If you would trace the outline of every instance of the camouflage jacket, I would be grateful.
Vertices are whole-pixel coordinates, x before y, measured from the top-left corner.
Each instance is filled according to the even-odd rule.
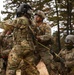
[[[13,27],[11,25],[7,25],[13,21],[9,19],[1,22],[0,23],[0,28],[4,29],[6,31],[11,30]]]
[[[4,42],[3,43],[3,45],[4,49],[8,49],[9,48],[5,46],[10,45],[11,42],[12,44],[12,36],[13,32],[12,34],[13,27],[11,25],[7,25],[9,22],[10,24],[12,20],[8,20],[10,19],[6,20],[2,22],[0,22],[0,28],[4,29],[4,30],[0,36],[0,41]],[[7,33],[10,32],[10,34]]]
[[[13,46],[13,36],[12,38],[13,33],[9,34],[11,35],[6,35],[2,38],[1,42],[2,41],[1,54],[1,55],[3,58],[7,57]]]
[[[49,25],[46,24],[48,23],[43,23],[39,26],[35,26],[35,31],[37,36],[41,36],[39,37],[43,40],[48,40],[51,36],[51,29]]]
[[[42,23],[42,24],[38,26],[36,25],[34,25],[34,31],[36,35],[37,36],[42,40],[40,41],[39,42],[45,45],[51,44],[50,43],[50,41],[52,37],[51,36],[51,27],[46,23]]]
[[[74,48],[71,50],[64,49],[60,51],[59,56],[62,57],[65,61],[64,62],[66,67],[71,67],[69,68],[74,67]]]
[[[13,39],[15,46],[16,44],[24,46],[24,43],[26,43],[26,45],[29,45],[33,51],[33,42],[31,32],[28,26],[31,25],[28,19],[29,18],[27,18],[23,16],[24,17],[15,18],[17,19],[13,20],[11,24],[8,25],[14,27],[13,34]],[[24,42],[24,40],[25,40],[25,41]]]

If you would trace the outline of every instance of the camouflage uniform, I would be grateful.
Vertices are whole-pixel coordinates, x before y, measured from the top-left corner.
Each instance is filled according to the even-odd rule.
[[[11,50],[11,46],[10,46],[10,43],[13,43],[11,42],[12,39],[11,39],[11,37],[7,39],[8,40],[3,42],[3,47],[1,48],[1,58],[3,61],[1,61],[3,63],[3,67],[2,68],[3,69],[3,73],[6,70],[6,66],[7,66],[7,59],[8,59],[8,55]],[[10,41],[10,43],[7,42]],[[5,75],[5,72],[4,75]],[[4,40],[4,39],[3,39]],[[11,39],[11,40],[10,40]]]
[[[0,40],[2,43],[1,42],[2,49],[1,53],[2,57],[4,57],[8,56],[9,51],[12,49],[13,45],[13,41],[12,37],[13,33],[12,34],[13,30],[14,29],[10,28],[12,26],[10,26],[7,28],[5,23],[10,22],[10,20],[6,20],[6,21],[0,23],[0,28],[4,29],[4,30],[0,36]],[[8,28],[9,28],[9,29],[8,30]]]
[[[2,36],[6,36],[4,35],[8,32],[6,31],[10,31],[14,29],[13,28],[12,26],[7,24],[7,23],[11,23],[13,21],[9,19],[1,22],[0,23],[0,28],[4,29],[4,31],[2,35]],[[9,26],[9,27],[8,28],[8,26]]]
[[[35,15],[35,19],[34,19],[36,23],[34,23],[34,31],[35,31],[36,38],[38,42],[36,42],[36,50],[38,55],[40,56],[40,58],[44,63],[45,64],[49,74],[50,74],[50,70],[52,70],[50,69],[50,63],[52,60],[53,56],[51,55],[51,53],[50,53],[50,47],[51,47],[52,41],[51,39],[53,38],[51,37],[51,28],[49,24],[43,22],[44,18],[45,18],[45,15],[43,11],[38,10]],[[48,47],[49,48],[49,50],[44,47]],[[41,43],[40,45],[39,43]],[[39,43],[38,42],[39,42]]]
[[[74,48],[71,50],[64,49],[60,51],[59,56],[62,57],[65,60],[64,63],[65,63],[65,67],[66,67],[66,69],[64,69],[64,72],[66,71],[66,74],[63,75],[74,75]],[[63,68],[63,67],[62,68]],[[66,70],[67,70],[67,71]]]
[[[2,59],[3,61],[1,61],[1,62],[3,66],[2,67],[1,70],[3,71],[1,73],[2,75],[5,75],[6,66],[7,66],[7,58],[8,58],[8,55],[12,48],[13,46],[12,33],[11,32],[12,32],[11,30],[13,29],[10,29],[10,30],[6,30],[5,28],[7,27],[5,27],[5,22],[9,21],[9,20],[6,20],[5,22],[2,22],[0,23],[0,28],[4,29],[4,31],[2,32],[2,34],[0,35],[0,42],[1,42],[1,45],[0,45],[1,47],[0,48],[1,49],[1,58],[0,59]],[[9,33],[11,33],[9,34]],[[1,64],[0,65],[1,65]]]
[[[36,31],[36,36],[39,36],[42,40],[43,42],[38,41],[50,49],[49,45],[51,45],[50,41],[51,42],[51,41],[52,40],[48,41],[51,37],[51,30],[49,25],[46,24],[48,23],[43,23],[39,26],[36,26],[35,33]],[[48,71],[49,74],[50,72],[50,63],[52,60],[53,56],[50,54],[50,50],[48,50],[44,47],[39,44],[36,44],[36,48],[38,52],[38,54],[39,54],[41,59],[44,63],[45,64]]]
[[[12,37],[13,33],[9,33],[11,34],[6,34],[3,38],[2,43],[3,41],[3,45],[2,50],[3,48],[2,52],[2,56],[7,57],[8,55],[8,54],[12,48],[13,46],[13,38]],[[9,31],[8,30],[8,32],[9,32]]]
[[[59,65],[57,65],[57,69],[60,65],[60,69],[57,70],[59,71],[61,75],[74,75],[74,35],[67,35],[65,39],[65,48],[60,51],[58,55],[62,58],[62,62],[64,62]],[[59,64],[61,62],[61,58],[60,60]]]
[[[25,62],[23,62],[25,67],[24,68],[24,73],[21,75],[39,75],[39,73],[36,67],[33,62],[34,53],[33,55],[34,47],[32,37],[31,32],[28,27],[28,25],[30,25],[28,18],[27,18],[23,16],[24,17],[20,17],[14,20],[13,19],[12,25],[14,28],[13,34],[14,40],[14,45],[10,53],[9,52],[8,63],[6,73],[6,75],[16,75],[16,71],[18,68],[21,61],[23,60]]]

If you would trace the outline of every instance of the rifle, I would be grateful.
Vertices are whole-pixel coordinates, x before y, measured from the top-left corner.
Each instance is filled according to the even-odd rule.
[[[56,53],[54,51],[43,44],[41,43],[37,40],[35,35],[36,35],[32,28],[30,28],[32,27],[28,25],[29,28],[32,34],[33,38],[36,43],[50,51],[51,54],[55,57],[59,58],[60,62],[64,65],[64,61],[66,60],[63,59]]]
[[[49,52],[53,55],[54,62],[55,61],[56,62],[60,62],[61,64],[61,70],[59,71],[61,75],[67,75],[67,74],[69,71],[67,67],[65,67],[65,62],[64,64],[65,60],[57,54],[52,50],[52,51]],[[59,66],[59,65],[58,64],[58,66]]]
[[[64,62],[66,61],[62,58],[56,53],[51,49],[50,50],[51,55],[52,54],[55,61],[57,62],[57,61],[61,62],[62,65],[65,66]]]
[[[53,57],[54,61],[56,57],[57,59],[58,57],[59,61],[61,64],[63,68],[61,68],[62,72],[61,70],[60,74],[65,75],[67,75],[67,67],[66,69],[64,62],[66,61],[62,58],[56,53],[54,51],[43,44],[41,43],[37,40],[35,35],[36,35],[32,28],[30,27],[32,26],[28,26],[32,34],[32,35],[34,42],[45,48],[50,51],[50,53],[53,55],[54,59]],[[57,62],[57,61],[56,60],[56,62]]]
[[[32,36],[33,40],[35,44],[39,44],[40,46],[45,47],[49,44],[52,44],[54,42],[50,40],[52,39],[50,38],[49,40],[45,41],[41,42],[43,41],[38,41],[36,37],[36,34],[30,25],[28,25],[29,30],[30,29]]]

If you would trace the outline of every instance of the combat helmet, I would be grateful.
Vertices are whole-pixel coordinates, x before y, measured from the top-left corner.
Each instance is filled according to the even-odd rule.
[[[16,13],[17,17],[21,17],[22,16],[20,15],[27,14],[30,16],[31,14],[29,13],[32,13],[28,11],[33,9],[31,7],[31,6],[25,3],[23,3],[17,8]]]
[[[45,16],[45,15],[43,11],[38,10],[35,14],[36,15],[38,15],[41,16],[44,20]]]
[[[72,42],[74,45],[74,35],[67,35],[65,39],[65,43],[69,43]]]

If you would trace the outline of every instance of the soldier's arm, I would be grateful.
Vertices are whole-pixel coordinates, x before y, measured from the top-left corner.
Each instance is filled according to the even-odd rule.
[[[65,61],[62,57],[63,53],[62,55],[63,49],[57,54],[55,54],[55,52],[52,53],[54,57],[54,60],[60,62],[64,64]]]
[[[74,65],[74,60],[70,61],[66,61],[65,64],[66,67],[73,67]]]
[[[13,26],[8,24],[4,22],[0,22],[0,28],[4,29],[6,31],[10,30],[14,27]]]
[[[5,29],[5,26],[3,22],[0,22],[0,28]]]
[[[51,27],[50,29],[49,25],[47,25],[43,28],[45,29],[45,34],[43,35],[38,36],[42,41],[46,41],[52,38],[51,35]]]
[[[73,67],[74,65],[74,48],[70,56],[71,58],[67,60],[66,59],[65,65],[68,67]]]

